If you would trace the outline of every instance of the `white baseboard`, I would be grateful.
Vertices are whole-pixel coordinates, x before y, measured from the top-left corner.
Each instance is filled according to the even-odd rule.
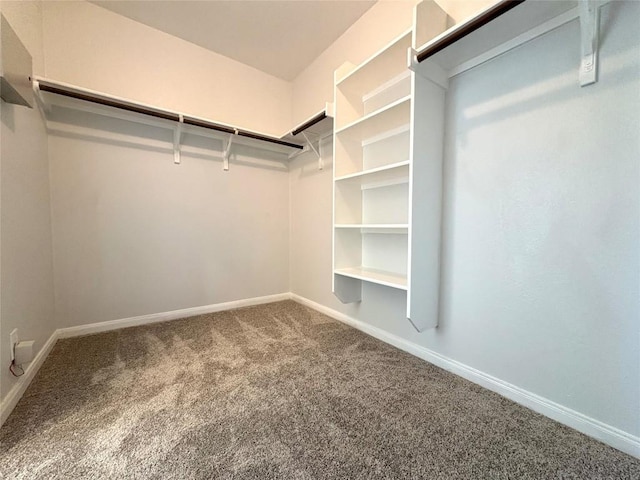
[[[58,329],[59,338],[67,338],[92,334],[125,328],[195,316],[204,314],[269,303],[291,299],[290,293],[284,293],[271,295],[196,307],[120,319],[64,328]]]
[[[640,458],[640,438],[599,421],[468,366],[378,328],[293,293],[278,294],[141,316],[60,329],[53,333],[20,378],[0,404],[0,426],[4,423],[24,393],[58,339],[85,335],[204,314],[291,299],[338,320],[396,347],[495,392],[520,404],[633,456]]]
[[[58,329],[52,334],[22,375],[6,396],[0,403],[0,426],[4,423],[13,410],[49,354],[58,339],[86,335],[135,326],[189,317],[198,315],[292,299],[289,292],[272,295],[252,298],[178,310],[121,319]]]
[[[44,345],[26,368],[23,375],[19,377],[17,381],[5,397],[0,404],[0,426],[2,426],[19,401],[42,365],[58,339],[58,329],[51,334],[51,335]]]
[[[550,418],[635,457],[640,459],[640,437],[635,436],[516,386],[461,363],[374,326],[369,325],[359,320],[300,296],[292,293],[291,299],[349,325],[391,345],[451,372]]]

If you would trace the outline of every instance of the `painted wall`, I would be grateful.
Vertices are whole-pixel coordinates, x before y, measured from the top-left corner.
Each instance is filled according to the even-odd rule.
[[[411,28],[413,23],[413,9],[418,0],[401,0],[397,1],[380,1],[372,7],[294,80],[293,85],[293,124],[299,124],[324,108],[326,102],[333,102],[333,85],[334,71],[347,61],[357,65],[381,49],[392,40]]]
[[[287,158],[239,146],[233,146],[229,171],[224,173],[220,159],[221,141],[185,135],[181,165],[174,165],[170,132],[91,115],[67,112],[57,117],[49,138],[56,293],[56,312],[59,328],[289,292],[288,269],[289,202]]]
[[[0,233],[1,278],[0,311],[0,399],[4,399],[17,380],[7,371],[10,363],[9,333],[18,327],[21,340],[35,340],[35,347],[38,352],[55,329],[53,310],[54,302],[52,263],[49,176],[47,160],[47,140],[45,128],[38,111],[1,102],[0,163]],[[41,20],[41,2],[16,2],[2,1],[0,9],[33,57],[33,68],[36,73],[42,73],[43,66]]]
[[[46,77],[61,81],[228,124],[277,136],[291,130],[291,84],[238,62],[119,15],[82,0],[78,1],[44,1],[44,40]]]
[[[298,158],[291,166],[291,291],[343,313],[630,434],[640,435],[640,339],[638,333],[640,275],[640,164],[640,81],[640,36],[633,20],[640,16],[640,4],[615,2],[603,8],[600,81],[586,88],[578,87],[579,30],[577,20],[490,62],[453,78],[448,94],[444,190],[442,279],[440,327],[418,334],[405,319],[405,298],[401,291],[365,284],[362,304],[341,305],[331,293],[331,169],[316,170],[312,156]]]
[[[311,64],[294,79],[293,86],[293,124],[299,124],[324,108],[325,102],[333,102],[333,72],[345,62],[358,65],[384,47],[395,38],[413,27],[413,7],[422,0],[388,0],[378,2],[369,10]],[[450,17],[452,22],[459,22],[492,4],[497,0],[435,0]]]

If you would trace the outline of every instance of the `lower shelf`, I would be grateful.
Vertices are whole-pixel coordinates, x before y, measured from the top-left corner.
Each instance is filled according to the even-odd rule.
[[[407,279],[406,275],[361,267],[350,267],[333,270],[335,274],[366,281],[373,283],[382,285],[407,291]]]

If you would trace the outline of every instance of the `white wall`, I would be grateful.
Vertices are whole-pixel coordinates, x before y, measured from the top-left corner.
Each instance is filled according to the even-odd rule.
[[[39,350],[56,328],[53,313],[53,286],[49,181],[46,132],[38,111],[1,102],[0,163],[0,240],[1,272],[0,319],[0,400],[4,399],[17,380],[7,371],[10,362],[9,333],[18,327],[21,340],[35,340],[35,349]],[[12,2],[2,1],[0,9],[33,57],[34,72],[42,73],[42,63],[41,2]]]
[[[291,84],[238,62],[119,15],[82,0],[78,1],[44,1],[44,40],[46,77],[61,81],[228,124],[277,136],[289,131],[293,124],[291,118]]]
[[[271,158],[265,153],[234,146],[228,173],[223,171],[219,155],[221,146],[219,141],[203,139],[200,151],[184,146],[181,165],[175,165],[169,141],[170,134],[131,124],[74,113],[54,128],[49,138],[56,293],[56,312],[59,328],[289,292],[288,269],[288,169],[281,156]],[[186,136],[185,142],[192,145],[196,139]]]
[[[413,9],[418,0],[400,0],[396,1],[380,1],[372,7],[294,80],[293,85],[293,123],[297,125],[324,108],[326,102],[333,102],[333,75],[335,70],[347,61],[357,65],[381,49],[393,39],[412,27],[413,21]]]
[[[640,242],[640,141],[640,60],[637,55],[640,39],[634,20],[640,16],[640,4],[614,2],[603,9],[600,81],[595,86],[578,87],[579,29],[576,21],[454,79],[448,91],[442,279],[440,327],[418,334],[405,318],[405,296],[399,291],[365,284],[362,304],[341,305],[331,293],[331,168],[318,172],[311,156],[301,157],[291,165],[291,291],[393,334],[632,435],[640,435],[640,339],[638,334]]]
[[[413,26],[413,7],[422,0],[381,0],[369,10],[302,72],[293,80],[293,124],[299,124],[324,108],[325,102],[333,102],[333,72],[345,62],[358,65]],[[497,1],[495,0],[435,0],[454,22],[459,22]]]

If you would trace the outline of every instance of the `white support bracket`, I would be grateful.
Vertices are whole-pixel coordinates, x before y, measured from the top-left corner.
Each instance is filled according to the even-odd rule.
[[[32,87],[34,94],[35,99],[38,106],[43,114],[49,114],[51,110],[49,105],[44,98],[40,89],[40,85],[38,80],[32,79]]]
[[[449,74],[437,64],[427,59],[422,62],[418,62],[417,57],[417,51],[409,46],[407,53],[407,65],[409,69],[417,74],[447,90],[449,85]]]
[[[179,113],[179,120],[177,125],[174,129],[173,149],[174,153],[174,164],[181,164],[181,142],[182,128],[184,121],[183,115]]]
[[[598,64],[599,22],[599,0],[580,0],[579,5],[581,36],[581,58],[579,75],[580,85],[583,87],[597,82]]]
[[[323,170],[324,166],[323,160],[321,155],[319,151],[320,146],[318,142],[318,149],[315,148],[312,143],[304,132],[300,132],[306,141],[309,148],[315,153],[318,158],[318,168],[319,170]]]
[[[237,134],[237,129],[234,134],[229,134],[229,137],[227,142],[222,153],[223,159],[223,170],[228,172],[229,168],[229,158],[232,144],[234,136],[235,135]]]
[[[288,155],[288,159],[291,160],[301,155],[310,151],[313,151],[318,158],[318,169],[323,171],[324,167],[324,162],[322,156],[320,152],[320,143],[325,139],[333,135],[333,132],[323,136],[319,136],[319,137],[312,140],[303,132],[299,132],[304,138],[306,142],[303,148],[292,153]],[[318,142],[318,148],[316,149],[313,144],[314,142]]]

